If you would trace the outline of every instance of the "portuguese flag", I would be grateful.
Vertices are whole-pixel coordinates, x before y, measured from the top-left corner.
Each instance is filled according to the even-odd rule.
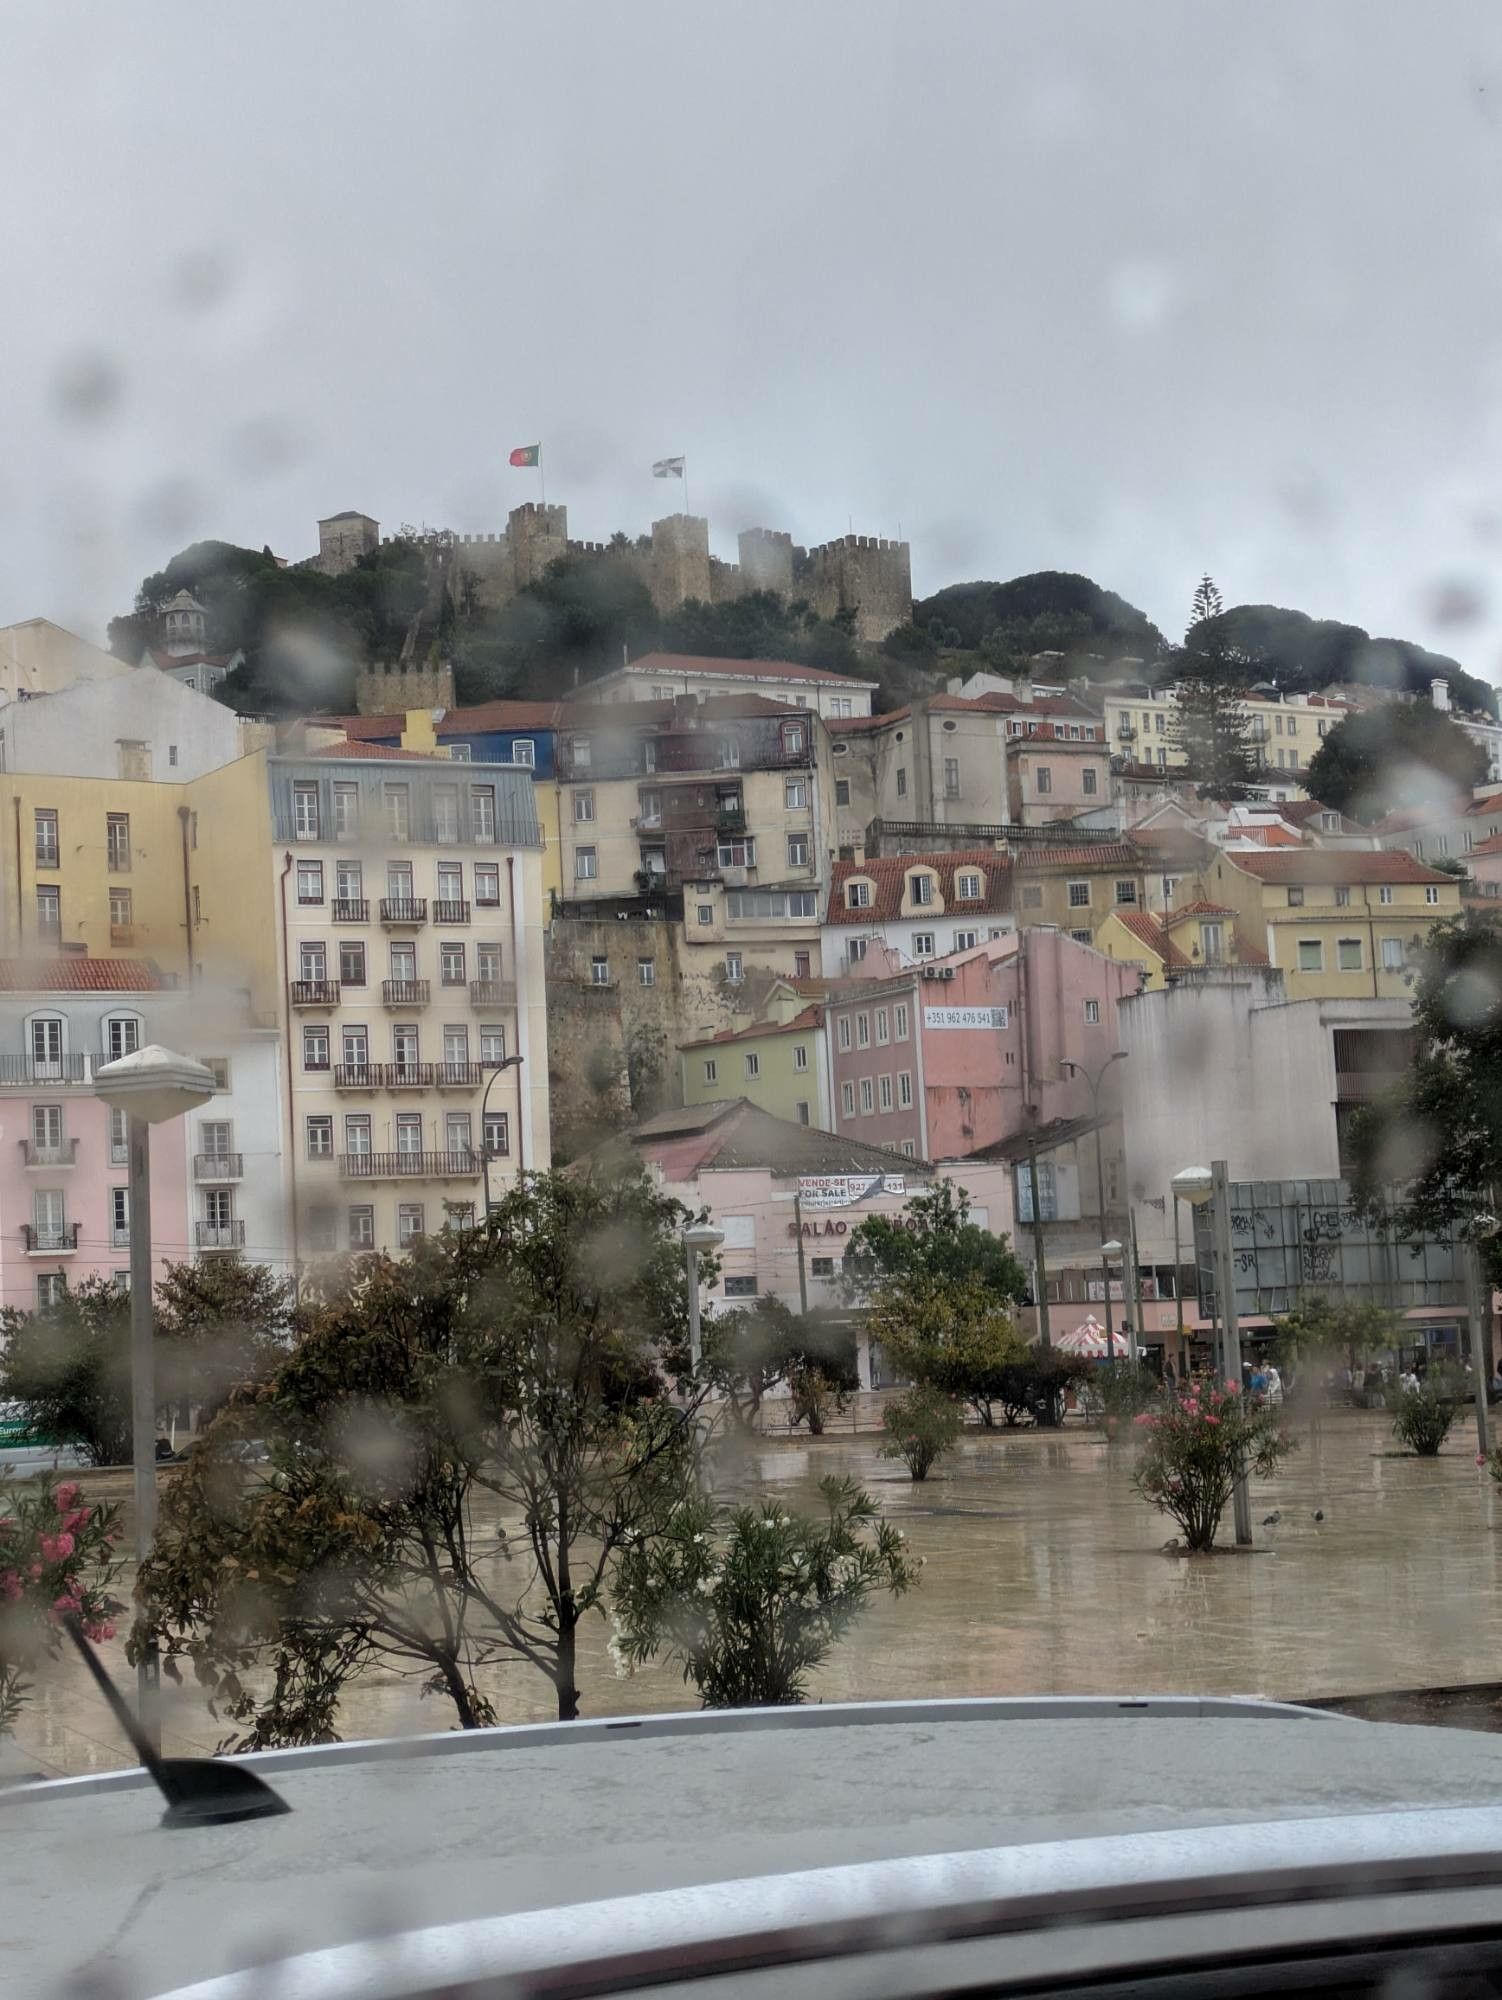
[[[540,444],[512,448],[508,462],[511,467],[538,467],[540,463]]]

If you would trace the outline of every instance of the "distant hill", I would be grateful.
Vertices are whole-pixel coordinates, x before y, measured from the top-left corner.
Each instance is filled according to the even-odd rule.
[[[1184,648],[1189,657],[1219,656],[1237,669],[1237,679],[1274,681],[1283,692],[1313,692],[1335,683],[1346,682],[1427,694],[1434,678],[1446,681],[1455,707],[1486,715],[1496,715],[1496,692],[1451,659],[1401,639],[1373,638],[1361,628],[1335,621],[1315,619],[1300,611],[1268,605],[1240,605],[1191,629]]]
[[[980,581],[948,586],[914,605],[912,626],[942,645],[987,653],[993,660],[1008,655],[1020,658],[1042,651],[1114,657],[1131,654],[1152,661],[1169,650],[1164,636],[1139,608],[1082,575],[1044,570],[1003,582]]]

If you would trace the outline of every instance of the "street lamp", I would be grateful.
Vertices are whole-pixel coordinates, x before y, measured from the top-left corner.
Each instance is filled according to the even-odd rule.
[[[1195,1207],[1211,1202],[1210,1235],[1220,1330],[1219,1368],[1223,1383],[1242,1384],[1240,1340],[1235,1303],[1228,1173],[1226,1161],[1214,1161],[1210,1167],[1186,1168],[1172,1178],[1170,1185],[1175,1197]],[[1233,1486],[1235,1530],[1237,1545],[1250,1546],[1252,1539],[1248,1477],[1243,1470]]]
[[[1083,1065],[1071,1059],[1061,1059],[1061,1067],[1084,1078],[1091,1095],[1096,1134],[1097,1181],[1099,1219],[1102,1227],[1106,1227],[1107,1215],[1105,1199],[1103,1165],[1103,1141],[1100,1119],[1099,1101],[1102,1082],[1107,1072],[1115,1062],[1126,1059],[1128,1051],[1118,1050],[1107,1056],[1093,1076]],[[1109,1277],[1107,1273],[1104,1285],[1104,1304],[1106,1319],[1107,1368],[1114,1368],[1114,1359],[1109,1292]]]
[[[701,1359],[701,1334],[698,1265],[700,1251],[712,1252],[724,1242],[724,1231],[709,1223],[696,1223],[684,1229],[682,1240],[685,1248],[687,1267],[690,1354],[691,1372],[697,1376]]]
[[[1489,1387],[1483,1336],[1486,1320],[1483,1289],[1481,1246],[1495,1237],[1502,1228],[1502,1222],[1493,1214],[1484,1211],[1473,1216],[1465,1229],[1464,1252],[1466,1271],[1470,1346],[1477,1425],[1478,1453],[1489,1456],[1487,1398]]]
[[[485,1215],[488,1224],[491,1206],[490,1197],[490,1151],[485,1139],[485,1122],[490,1092],[501,1072],[519,1067],[524,1059],[519,1053],[504,1058],[496,1064],[482,1094],[481,1115],[481,1133],[483,1188]],[[522,1107],[519,1101],[518,1108],[517,1145],[520,1150]],[[519,1173],[522,1165],[519,1151],[518,1157]]]
[[[128,1122],[130,1253],[132,1448],[138,1574],[149,1555],[156,1524],[156,1400],[154,1379],[149,1127],[176,1119],[210,1100],[217,1088],[214,1073],[201,1063],[154,1044],[100,1066],[93,1074],[97,1096],[109,1107],[125,1112]],[[160,1748],[159,1675],[156,1648],[149,1643],[138,1664],[138,1712],[142,1728],[155,1750]]]
[[[1109,1294],[1111,1261],[1122,1256],[1123,1246],[1119,1240],[1113,1238],[1100,1245],[1103,1279],[1107,1360],[1114,1366],[1114,1335],[1112,1326],[1111,1303]]]
[[[1170,1194],[1174,1204],[1175,1270],[1174,1282],[1177,1304],[1177,1329],[1180,1343],[1179,1366],[1185,1367],[1184,1337],[1185,1333],[1182,1303],[1181,1255],[1179,1235],[1179,1203],[1183,1202],[1192,1208],[1200,1206],[1209,1200],[1213,1190],[1213,1173],[1207,1167],[1191,1167],[1180,1171],[1170,1179]],[[1198,1279],[1196,1266],[1196,1290],[1198,1294]]]

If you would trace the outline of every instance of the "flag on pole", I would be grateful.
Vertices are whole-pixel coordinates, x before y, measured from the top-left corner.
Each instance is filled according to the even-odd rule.
[[[662,479],[673,477],[683,479],[685,475],[685,456],[676,456],[655,461],[652,467],[652,477]]]
[[[508,462],[511,467],[532,468],[540,466],[540,444],[512,448]]]

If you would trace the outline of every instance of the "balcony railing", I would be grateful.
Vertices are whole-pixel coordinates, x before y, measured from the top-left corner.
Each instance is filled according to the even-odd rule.
[[[59,1228],[37,1228],[31,1225],[22,1225],[21,1233],[27,1255],[71,1254],[77,1251],[80,1225],[76,1222]]]
[[[516,1003],[516,981],[507,979],[491,980],[477,979],[470,982],[470,999],[474,1006],[510,1006]]]
[[[23,1055],[0,1055],[0,1085],[23,1086],[66,1084],[81,1084],[87,1081],[87,1058],[82,1054],[68,1054],[52,1060],[39,1060]]]
[[[380,920],[385,926],[416,927],[427,922],[427,899],[391,897],[381,898],[379,906]]]
[[[435,1083],[435,1066],[431,1061],[406,1064],[393,1063],[341,1064],[335,1067],[333,1074],[335,1088],[358,1090],[425,1088]]]
[[[198,1221],[195,1225],[195,1240],[199,1250],[224,1251],[243,1248],[245,1241],[245,1222],[239,1218],[225,1222]]]
[[[240,1181],[243,1177],[243,1156],[238,1151],[208,1154],[196,1154],[194,1160],[194,1177],[197,1182],[218,1183]]]
[[[471,1147],[458,1150],[342,1154],[340,1158],[340,1174],[349,1180],[472,1178],[483,1172],[483,1155],[478,1149]]]
[[[22,1139],[19,1143],[22,1153],[24,1166],[28,1168],[68,1168],[76,1165],[77,1139],[66,1140],[56,1145],[44,1145],[29,1139]]]
[[[340,982],[323,979],[299,979],[291,982],[291,1003],[294,1008],[332,1008],[338,1006],[340,999]]]
[[[435,1081],[438,1088],[477,1088],[485,1081],[490,1066],[470,1061],[439,1062],[435,1067]]]
[[[347,898],[335,897],[332,903],[331,910],[332,920],[336,923],[366,923],[369,917],[369,900],[364,898]]]
[[[466,924],[470,922],[471,911],[470,902],[462,899],[439,900],[433,903],[433,922],[440,924]]]
[[[389,1007],[406,1008],[426,1005],[430,998],[430,981],[423,979],[402,980],[389,979],[382,982],[382,1003]]]

